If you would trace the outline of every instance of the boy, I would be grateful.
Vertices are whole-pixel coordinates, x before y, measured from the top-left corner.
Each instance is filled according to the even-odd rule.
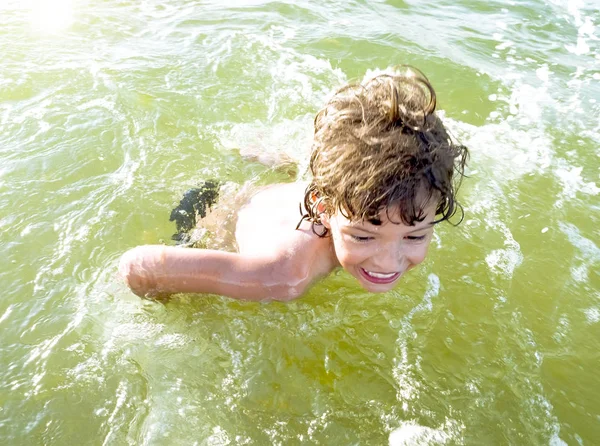
[[[408,69],[401,73],[381,74],[361,84],[349,85],[337,91],[315,118],[315,131],[310,163],[312,178],[308,185],[299,183],[273,185],[260,191],[239,211],[235,234],[238,252],[234,253],[207,249],[187,249],[169,246],[139,246],[125,253],[121,260],[119,271],[131,289],[140,296],[177,293],[213,293],[241,299],[258,300],[273,299],[286,301],[300,297],[316,280],[327,275],[336,268],[343,267],[369,292],[383,292],[392,289],[406,272],[423,261],[432,237],[435,224],[452,216],[457,210],[453,177],[456,171],[458,183],[462,177],[468,152],[464,146],[453,144],[435,113],[436,101],[435,92],[426,77],[416,69]],[[298,201],[302,202],[299,221]]]

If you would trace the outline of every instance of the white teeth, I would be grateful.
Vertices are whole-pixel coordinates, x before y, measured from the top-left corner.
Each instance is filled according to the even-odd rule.
[[[371,276],[377,278],[381,278],[383,279],[390,278],[396,274],[397,273],[386,273],[388,274],[382,273],[378,273],[372,272],[365,270],[366,273]]]

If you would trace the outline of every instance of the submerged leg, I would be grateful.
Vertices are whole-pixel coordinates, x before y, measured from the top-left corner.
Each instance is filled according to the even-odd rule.
[[[204,218],[209,210],[218,198],[220,183],[215,180],[207,180],[198,187],[190,189],[185,192],[178,206],[171,211],[170,220],[176,222],[177,233],[172,236],[172,239],[178,242],[178,244],[184,244],[190,241],[190,231],[196,228],[197,221],[197,217]]]

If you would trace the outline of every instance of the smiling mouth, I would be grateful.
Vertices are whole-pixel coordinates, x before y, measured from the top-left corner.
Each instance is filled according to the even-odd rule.
[[[388,273],[379,273],[368,271],[362,268],[358,268],[362,274],[364,278],[370,282],[378,284],[388,284],[393,282],[399,278],[401,274],[400,272]]]

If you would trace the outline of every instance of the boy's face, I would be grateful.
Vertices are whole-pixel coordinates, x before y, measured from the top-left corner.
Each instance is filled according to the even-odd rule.
[[[352,222],[338,212],[331,216],[322,216],[323,225],[330,229],[336,255],[341,266],[352,275],[357,278],[363,287],[370,292],[383,292],[391,290],[406,272],[422,262],[426,256],[433,233],[433,222],[435,218],[436,204],[431,202],[424,210],[426,215],[423,221],[412,226],[392,223],[388,218],[385,211],[380,213],[381,225],[375,225],[368,221]],[[397,210],[391,208],[389,213],[393,221],[399,221]]]

